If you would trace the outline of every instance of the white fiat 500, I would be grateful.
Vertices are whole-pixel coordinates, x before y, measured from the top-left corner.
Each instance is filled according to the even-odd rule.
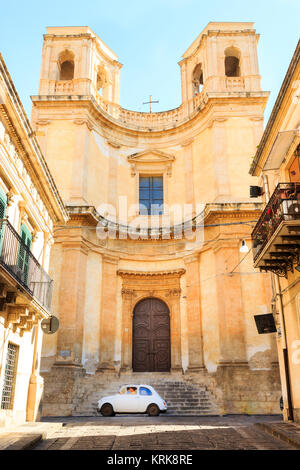
[[[106,417],[115,415],[115,413],[148,413],[149,416],[158,416],[162,412],[167,412],[167,404],[159,394],[155,390],[152,386],[142,384],[138,385],[127,385],[122,386],[118,394],[104,397],[98,401],[97,411]]]

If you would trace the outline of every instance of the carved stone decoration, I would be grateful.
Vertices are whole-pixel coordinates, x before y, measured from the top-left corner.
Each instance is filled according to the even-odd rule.
[[[172,296],[177,296],[177,297],[181,295],[181,289],[179,288],[171,289],[167,292],[166,292],[165,296],[167,297]]]
[[[150,149],[127,156],[127,159],[131,166],[131,175],[134,176],[139,172],[148,173],[165,173],[169,176],[173,175],[172,174],[172,164],[175,160],[175,156],[155,149]]]
[[[80,119],[78,118],[73,120],[74,124],[79,125],[83,125],[85,124],[91,132],[94,129],[92,123],[91,124],[90,120],[86,119]]]
[[[134,291],[135,290],[130,289],[122,288],[121,294],[123,295],[121,296],[125,296],[134,297],[136,295]]]
[[[11,325],[12,330],[15,334],[18,328],[21,337],[25,331],[30,331],[34,325],[38,323],[39,319],[39,314],[34,311],[29,309],[27,305],[13,304],[7,303],[6,308],[5,314],[1,314],[5,319],[5,323],[4,325],[6,329]]]
[[[180,295],[181,291],[180,284],[180,278],[186,271],[182,268],[172,270],[147,272],[120,269],[116,272],[122,279],[123,283],[121,292],[122,294],[122,328],[123,332],[122,337],[122,361],[121,370],[132,370],[133,346],[133,339],[132,335],[134,316],[134,309],[140,302],[146,299],[157,299],[166,303],[169,309],[170,321],[171,368],[181,370],[181,365],[180,310]]]
[[[118,269],[117,274],[124,278],[133,276],[138,277],[154,277],[159,276],[177,277],[181,277],[186,271],[185,269],[181,268],[178,269],[169,271],[135,271]]]

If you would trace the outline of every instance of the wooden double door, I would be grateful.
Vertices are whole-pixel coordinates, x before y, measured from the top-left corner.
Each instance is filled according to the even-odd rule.
[[[133,371],[138,372],[164,372],[170,371],[170,321],[169,310],[166,304],[162,301],[156,298],[147,298],[138,303],[134,309],[133,322]]]

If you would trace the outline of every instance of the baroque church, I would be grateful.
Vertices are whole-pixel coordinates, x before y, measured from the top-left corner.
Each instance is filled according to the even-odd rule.
[[[69,215],[68,221],[56,224],[50,262],[50,274],[54,281],[52,313],[59,318],[60,327],[56,334],[44,335],[41,371],[44,382],[44,393],[41,407],[43,416],[96,414],[95,402],[103,395],[116,392],[123,383],[144,383],[153,385],[162,393],[174,412],[206,414],[247,413],[279,413],[280,385],[275,335],[258,335],[254,315],[272,312],[270,275],[254,269],[251,251],[243,253],[243,248],[251,246],[251,232],[262,211],[261,197],[250,198],[249,187],[259,180],[248,172],[263,132],[264,111],[269,93],[262,90],[257,55],[258,36],[251,22],[208,23],[179,61],[181,77],[181,106],[169,111],[142,113],[120,107],[120,74],[122,66],[114,52],[89,27],[49,27],[44,37],[41,71],[38,95],[33,96],[32,126]],[[190,393],[193,398],[190,402],[174,399],[181,393]]]

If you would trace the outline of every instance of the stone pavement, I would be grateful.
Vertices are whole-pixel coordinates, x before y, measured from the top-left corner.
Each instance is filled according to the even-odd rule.
[[[44,422],[28,423],[21,425],[17,426],[13,426],[5,428],[0,428],[0,451],[7,450],[25,450],[30,449],[36,444],[43,439],[47,439],[48,435],[63,427],[63,421],[59,422]]]
[[[295,450],[297,447],[295,435],[299,437],[300,427],[289,423],[282,423],[280,416],[216,416],[194,417],[166,416],[153,417],[134,415],[121,415],[110,418],[78,417],[49,418],[39,423],[29,423],[14,430],[0,431],[0,450],[22,450],[26,449],[41,450],[110,450],[114,451],[123,450]],[[279,430],[289,433],[289,439],[281,440]]]
[[[194,417],[166,416],[152,417],[136,415],[120,415],[111,418],[79,417],[47,418],[43,422],[31,423],[0,431],[0,450],[111,450],[115,451],[122,450],[291,450],[300,449],[300,426],[290,423],[284,423],[279,416],[212,416]]]
[[[295,423],[289,422],[284,422],[280,421],[282,422],[268,423],[264,422],[256,423],[256,426],[265,431],[269,433],[284,442],[287,442],[295,448],[300,450],[300,425]]]

